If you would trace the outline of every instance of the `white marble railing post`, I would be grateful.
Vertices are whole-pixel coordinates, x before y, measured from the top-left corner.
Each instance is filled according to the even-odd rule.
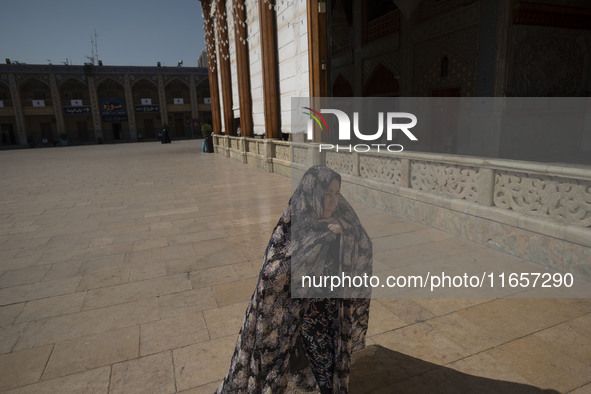
[[[352,175],[356,177],[359,177],[360,175],[360,156],[358,152],[354,152],[352,153],[353,157],[353,162]]]
[[[478,184],[478,195],[477,200],[478,204],[486,206],[494,206],[494,189],[495,173],[494,169],[486,168],[482,168],[480,171],[480,178]]]
[[[308,144],[308,160],[310,164],[311,162],[311,166],[320,165],[325,165],[326,163],[325,152],[320,152],[318,148],[318,144]]]
[[[406,188],[410,188],[411,178],[411,161],[408,159],[404,158],[400,160],[401,169],[401,173],[400,186]]]
[[[242,158],[242,163],[245,164],[247,163],[247,150],[246,143],[247,145],[246,138],[244,137],[238,137],[239,139],[239,146]]]
[[[264,142],[264,147],[265,169],[269,172],[273,172],[273,167],[274,147],[273,145],[274,143],[272,139],[265,139]]]

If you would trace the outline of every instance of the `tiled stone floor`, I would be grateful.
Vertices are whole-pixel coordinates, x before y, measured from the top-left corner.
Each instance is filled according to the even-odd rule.
[[[0,392],[15,393],[212,393],[226,372],[247,303],[251,296],[268,238],[291,194],[291,180],[217,155],[200,153],[201,141],[175,141],[169,145],[146,143],[8,151],[0,151]],[[514,382],[562,392],[591,393],[591,299],[378,298],[372,301],[368,345],[379,345],[393,354],[392,368],[404,370],[404,374],[389,373],[390,381],[373,380],[373,392],[419,392],[429,381],[442,382],[433,386],[453,391],[455,375],[496,382]],[[484,265],[519,263],[516,258],[380,212],[356,203],[357,212],[374,242],[375,267],[386,269],[391,255],[410,265],[428,259],[470,259]]]

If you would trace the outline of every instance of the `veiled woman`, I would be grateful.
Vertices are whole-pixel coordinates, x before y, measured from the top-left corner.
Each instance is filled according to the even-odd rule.
[[[283,393],[288,386],[308,390],[318,390],[322,393],[347,393],[351,352],[364,347],[369,313],[370,289],[341,287],[330,289],[330,282],[326,286],[302,285],[302,276],[314,277],[371,274],[372,254],[371,242],[353,209],[340,194],[341,176],[325,166],[314,166],[305,173],[274,230],[264,256],[263,264],[255,291],[249,304],[228,372],[217,393]]]

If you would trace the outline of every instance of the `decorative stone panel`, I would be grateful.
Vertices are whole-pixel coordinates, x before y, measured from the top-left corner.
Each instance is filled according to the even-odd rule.
[[[353,174],[353,154],[348,152],[342,153],[327,151],[326,154],[326,166],[333,169],[341,174]]]
[[[308,160],[307,161],[308,155],[308,149],[304,147],[295,147],[294,145],[292,152],[293,156],[293,160],[295,163],[302,164],[306,164]]]
[[[473,202],[477,202],[478,198],[478,185],[480,169],[471,167],[440,163],[436,163],[417,161],[411,162],[411,188],[427,192],[457,199],[462,199]]]
[[[495,178],[494,197],[494,203],[497,207],[535,216],[585,227],[591,227],[591,181],[522,173],[498,171]]]
[[[232,149],[239,150],[240,148],[239,144],[239,140],[237,139],[230,139],[230,146]]]
[[[372,180],[380,181],[398,186],[401,186],[402,174],[402,168],[400,159],[384,158],[365,155],[360,155],[360,177]]]
[[[246,142],[247,146],[247,151],[258,155],[257,141],[248,141]]]
[[[280,160],[287,161],[291,161],[291,147],[288,145],[283,145],[275,144],[275,158]]]

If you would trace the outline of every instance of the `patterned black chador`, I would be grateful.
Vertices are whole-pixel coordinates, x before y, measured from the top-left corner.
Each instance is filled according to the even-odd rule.
[[[274,230],[264,256],[263,265],[240,332],[229,370],[216,393],[284,393],[288,386],[309,390],[319,390],[323,393],[347,393],[351,353],[364,347],[369,315],[370,295],[367,291],[353,296],[344,292],[345,297],[316,298],[309,295],[296,295],[290,278],[300,272],[316,274],[330,272],[334,267],[352,274],[371,274],[372,258],[371,242],[353,209],[340,194],[341,175],[326,167],[316,165],[306,172]],[[290,367],[290,353],[293,357],[296,342],[303,349],[308,362],[300,369]]]

